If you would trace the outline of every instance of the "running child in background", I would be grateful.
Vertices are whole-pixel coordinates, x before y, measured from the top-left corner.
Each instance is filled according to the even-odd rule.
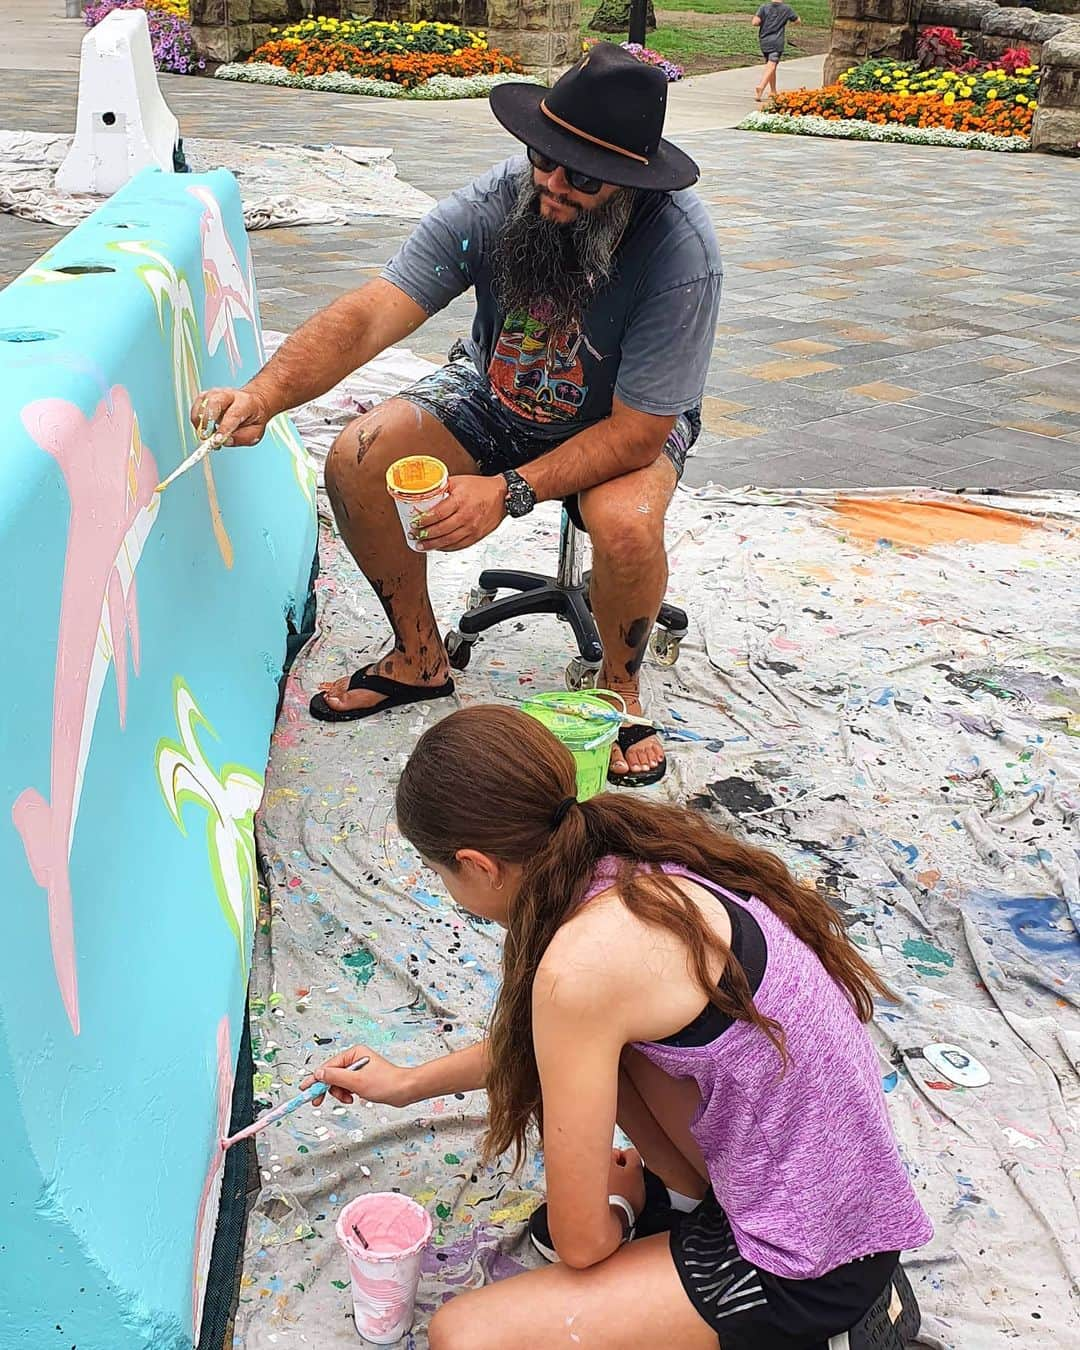
[[[777,92],[777,70],[784,51],[786,28],[789,23],[800,23],[799,15],[783,0],[769,0],[758,9],[752,22],[759,30],[759,43],[766,64],[764,78],[755,90],[755,101],[762,101],[766,88],[774,97]]]
[[[397,1066],[363,1045],[339,1053],[315,1074],[336,1098],[406,1106],[432,1097],[486,1088],[490,1107],[483,1155],[522,1154],[533,1126],[542,1132],[547,1199],[530,1221],[533,1244],[555,1264],[452,1297],[436,1312],[428,1331],[431,1350],[656,1350],[829,1350],[899,1350],[916,1335],[920,1314],[898,1254],[929,1242],[933,1228],[913,1189],[890,1128],[877,1053],[865,1028],[885,984],[849,940],[837,912],[775,856],[716,830],[696,811],[618,792],[577,802],[574,760],[549,731],[521,711],[502,705],[457,710],[422,735],[396,789],[397,825],[459,906],[506,927],[501,989],[486,1042],[416,1067]],[[616,1122],[635,1149],[612,1150]]]

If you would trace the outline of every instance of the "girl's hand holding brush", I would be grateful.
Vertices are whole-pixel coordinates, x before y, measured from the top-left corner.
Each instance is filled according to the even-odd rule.
[[[305,1089],[317,1082],[325,1083],[331,1095],[344,1105],[351,1105],[355,1099],[397,1107],[409,1105],[415,1098],[410,1091],[412,1076],[410,1069],[393,1064],[368,1047],[358,1044],[331,1058],[313,1074],[302,1080],[300,1087]],[[362,1058],[368,1061],[363,1069],[350,1072],[350,1067]],[[325,1093],[314,1098],[314,1104],[319,1106],[325,1098]]]

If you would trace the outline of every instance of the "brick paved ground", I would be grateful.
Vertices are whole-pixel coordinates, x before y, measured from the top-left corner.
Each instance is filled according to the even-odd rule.
[[[720,234],[728,276],[704,410],[706,430],[687,475],[691,481],[770,486],[876,486],[921,482],[951,487],[1080,487],[1080,193],[1074,164],[1041,156],[1014,156],[754,135],[715,126],[691,94],[678,103],[679,141],[703,166],[702,190]],[[512,142],[493,122],[485,104],[391,103],[163,76],[162,85],[186,135],[392,146],[402,176],[435,196],[447,192],[512,149]],[[361,226],[265,231],[252,235],[267,326],[286,329],[380,267],[403,237],[406,226],[376,218]],[[68,72],[32,72],[0,91],[0,127],[65,131],[73,124],[75,77]],[[59,231],[0,216],[0,281],[9,280],[53,242]],[[438,359],[470,320],[465,298],[422,330],[412,344],[419,353]]]

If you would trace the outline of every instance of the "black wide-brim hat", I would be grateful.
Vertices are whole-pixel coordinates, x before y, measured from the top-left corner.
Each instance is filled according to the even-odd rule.
[[[645,64],[614,43],[598,42],[549,89],[518,81],[497,86],[490,93],[491,110],[502,125],[522,143],[564,166],[616,186],[671,192],[691,186],[699,178],[699,167],[682,151],[662,137],[667,101],[667,78],[658,68]]]

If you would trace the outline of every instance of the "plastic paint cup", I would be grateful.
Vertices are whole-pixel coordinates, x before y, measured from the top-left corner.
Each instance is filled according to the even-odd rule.
[[[347,1255],[351,1278],[355,1326],[361,1338],[381,1346],[397,1343],[413,1324],[415,1300],[419,1281],[421,1257],[432,1233],[432,1219],[424,1208],[405,1195],[393,1192],[364,1195],[348,1203],[341,1211],[336,1224],[336,1234]],[[368,1247],[355,1236],[358,1229]]]
[[[431,456],[417,455],[397,460],[388,467],[386,476],[387,490],[395,502],[408,545],[414,551],[423,551],[420,542],[412,537],[411,531],[416,524],[416,517],[447,497],[448,469],[443,462]]]
[[[577,796],[579,801],[585,801],[604,790],[609,766],[611,746],[617,737],[621,722],[619,710],[608,700],[619,696],[612,694],[603,699],[597,691],[564,692],[560,691],[536,695],[522,702],[522,709],[552,732],[573,755],[577,774]]]

